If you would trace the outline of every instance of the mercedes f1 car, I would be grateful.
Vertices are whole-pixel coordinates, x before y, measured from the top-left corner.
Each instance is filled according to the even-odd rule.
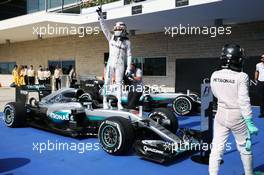
[[[156,108],[165,108],[169,106],[172,108],[175,113],[179,116],[183,116],[191,114],[199,111],[200,105],[201,103],[199,95],[195,92],[187,91],[187,93],[171,93],[161,92],[155,89],[152,89],[146,86],[144,87],[145,91],[140,99],[141,103],[144,103],[144,111],[150,111]],[[91,97],[92,98],[95,105],[94,107],[102,103],[103,86],[104,84],[102,80],[96,80],[92,79],[85,81],[81,82],[81,88],[85,90]],[[122,98],[122,103],[124,107],[127,105],[128,101],[128,93],[127,91],[123,91]],[[114,93],[111,95],[109,95],[109,99],[113,102],[112,106],[116,103],[117,99],[115,97]]]
[[[113,109],[106,110],[101,108],[95,109],[92,108],[92,101],[89,95],[80,89],[68,88],[62,89],[44,97],[40,98],[42,93],[45,89],[45,87],[32,88],[24,87],[17,90],[17,94],[20,98],[19,102],[12,102],[5,105],[4,112],[4,121],[7,127],[16,127],[31,126],[75,137],[83,135],[98,135],[99,141],[103,149],[110,154],[116,155],[125,154],[134,146],[136,153],[144,158],[161,163],[167,162],[175,158],[178,154],[182,152],[182,145],[189,145],[197,141],[193,136],[192,130],[179,130],[177,119],[173,112],[165,108],[156,109],[149,114],[143,113],[142,108],[138,111],[121,110]],[[177,135],[178,132],[182,133]]]

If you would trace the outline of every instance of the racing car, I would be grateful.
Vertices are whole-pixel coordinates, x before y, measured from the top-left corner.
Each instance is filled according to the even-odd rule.
[[[156,108],[160,108],[162,107],[164,108],[168,107],[168,106],[172,108],[175,113],[179,116],[185,116],[199,111],[199,108],[201,103],[199,95],[197,93],[189,91],[187,91],[187,93],[178,92],[180,93],[172,93],[160,92],[159,90],[145,86],[144,88],[144,92],[140,99],[141,103],[144,103],[144,111],[150,111]],[[80,87],[86,91],[90,95],[93,100],[94,105],[95,109],[97,106],[101,107],[100,103],[101,104],[103,100],[102,93],[103,95],[103,88],[104,82],[101,80],[93,79],[89,79],[91,80],[82,81]],[[123,91],[122,96],[122,104],[125,108],[128,102],[128,91]],[[114,103],[111,105],[115,105],[117,101],[117,100],[113,92],[112,94],[108,96],[108,100],[110,100]]]
[[[127,153],[134,147],[136,153],[146,159],[162,163],[170,161],[183,151],[175,148],[180,148],[181,145],[188,145],[198,141],[193,136],[192,131],[188,130],[178,130],[178,122],[173,112],[165,108],[154,109],[150,114],[144,113],[141,106],[139,111],[135,111],[111,109],[106,110],[101,108],[95,109],[92,108],[92,101],[89,94],[85,93],[83,89],[67,88],[59,90],[46,96],[40,96],[45,89],[45,87],[32,88],[24,87],[17,90],[17,95],[22,97],[18,99],[24,99],[24,101],[6,103],[4,110],[4,121],[7,126],[12,128],[17,127],[31,126],[70,136],[75,137],[87,135],[97,135],[100,143],[103,149],[110,154],[117,155],[122,155]],[[180,132],[182,134],[176,135]]]

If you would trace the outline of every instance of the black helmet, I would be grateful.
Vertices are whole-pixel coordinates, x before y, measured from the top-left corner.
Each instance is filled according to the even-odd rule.
[[[244,49],[239,46],[240,45],[234,44],[226,44],[222,49],[221,58],[220,56],[221,62],[221,67],[224,68],[230,69],[236,71],[242,71],[243,63],[245,56]]]

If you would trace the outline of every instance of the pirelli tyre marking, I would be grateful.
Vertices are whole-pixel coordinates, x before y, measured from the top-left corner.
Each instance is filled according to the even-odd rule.
[[[14,111],[10,105],[6,105],[5,109],[4,110],[4,119],[5,123],[7,126],[11,126],[14,120],[14,114],[15,116]]]
[[[187,96],[180,96],[176,98],[173,103],[173,109],[176,113],[177,114],[182,116],[191,113],[193,107],[191,98]]]
[[[99,128],[98,137],[101,145],[104,150],[109,153],[114,155],[118,155],[125,154],[131,149],[134,142],[134,129],[131,123],[132,122],[127,119],[122,117],[111,117],[102,122],[102,123]]]
[[[99,137],[100,140],[103,144],[104,145],[103,147],[104,150],[110,153],[114,153],[115,152],[119,149],[120,149],[122,141],[121,133],[119,124],[108,120],[105,120],[101,125],[98,132],[103,134],[99,135],[100,139]],[[109,147],[106,150],[105,148],[104,146]]]
[[[4,118],[3,118],[6,125],[6,126],[11,127],[21,127],[25,126],[26,122],[26,118],[24,106],[22,103],[12,102],[11,102],[7,104],[4,109]]]

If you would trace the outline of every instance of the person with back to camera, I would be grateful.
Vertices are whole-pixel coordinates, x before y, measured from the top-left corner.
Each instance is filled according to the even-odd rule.
[[[109,43],[109,59],[107,63],[105,76],[104,77],[105,80],[104,87],[103,105],[104,109],[109,109],[109,107],[107,101],[107,97],[111,83],[111,82],[114,76],[115,78],[115,84],[117,88],[116,88],[118,103],[117,102],[118,109],[123,109],[123,107],[121,103],[122,91],[122,82],[124,74],[125,62],[126,60],[127,64],[126,74],[128,74],[130,70],[129,69],[131,62],[131,44],[128,37],[127,29],[126,25],[122,22],[117,22],[114,27],[114,34],[112,35],[110,31],[106,26],[103,17],[101,8],[100,7],[97,11],[97,12],[99,16],[100,24],[103,32]]]
[[[218,102],[217,111],[214,122],[214,136],[212,144],[213,145],[210,156],[209,163],[209,171],[210,175],[218,175],[220,164],[228,138],[230,132],[232,132],[235,138],[238,150],[240,154],[244,168],[245,175],[255,175],[260,173],[258,172],[253,173],[253,161],[251,139],[251,135],[258,133],[258,129],[254,124],[252,118],[252,112],[248,90],[249,82],[248,74],[242,72],[244,57],[245,59],[244,49],[235,44],[227,44],[222,48],[221,61],[221,70],[216,71],[212,74],[210,83],[212,91]]]

